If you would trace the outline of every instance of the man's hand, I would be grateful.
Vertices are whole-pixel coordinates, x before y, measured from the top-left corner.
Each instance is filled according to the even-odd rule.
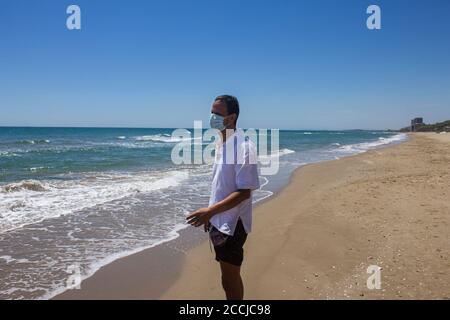
[[[215,215],[231,209],[235,207],[245,200],[251,197],[251,189],[240,189],[230,194],[228,197],[227,197],[221,201],[214,204],[208,208],[203,208],[196,211],[186,217],[188,223],[193,226],[197,227],[205,225],[205,232],[209,227],[209,220]]]
[[[195,227],[199,227],[200,226],[205,225],[205,229],[209,222],[210,218],[213,216],[212,211],[208,208],[203,208],[194,212],[188,216],[186,218],[187,222],[191,225]]]

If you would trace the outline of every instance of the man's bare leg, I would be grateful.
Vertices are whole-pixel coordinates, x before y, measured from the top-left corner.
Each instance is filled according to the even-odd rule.
[[[244,289],[242,279],[240,275],[240,267],[231,264],[226,262],[220,261],[220,265],[222,274],[222,285],[226,295],[227,300],[243,300],[244,293]]]

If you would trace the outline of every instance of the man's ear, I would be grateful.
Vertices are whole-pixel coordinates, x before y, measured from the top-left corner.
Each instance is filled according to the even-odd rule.
[[[228,116],[227,117],[226,121],[228,122],[227,125],[233,125],[235,124],[237,119],[237,115],[234,113],[232,114],[231,114]]]

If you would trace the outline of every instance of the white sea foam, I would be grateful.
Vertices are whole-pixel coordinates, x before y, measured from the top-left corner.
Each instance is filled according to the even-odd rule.
[[[407,139],[407,134],[398,134],[390,137],[379,137],[379,139],[375,141],[370,142],[366,142],[355,144],[345,145],[330,151],[335,152],[353,154],[366,152],[366,151],[385,145],[393,143],[397,143],[403,141]]]
[[[192,139],[188,138],[183,139],[181,138],[173,138],[171,135],[167,134],[154,134],[156,135],[152,135],[138,136],[134,138],[137,141],[152,141],[170,143],[175,143],[185,141],[189,141]]]
[[[50,168],[48,167],[40,166],[42,167],[32,167],[28,169],[32,172],[36,172],[44,170]]]
[[[50,140],[46,139],[35,139],[31,140],[21,140],[16,143],[23,144],[46,144],[50,143]]]
[[[16,259],[11,256],[7,255],[3,255],[5,256],[0,256],[0,259],[4,260],[6,263],[7,264],[12,263],[10,262],[23,263],[27,263],[30,261],[27,259]]]
[[[269,179],[268,178],[264,176],[259,176],[261,182],[261,180],[263,181],[260,186],[260,189],[259,189],[254,192],[253,199],[254,203],[256,203],[268,198],[273,195],[273,192],[269,190],[265,190],[264,187],[269,183]]]
[[[19,156],[19,155],[13,152],[7,151],[0,151],[0,157],[15,157]]]
[[[149,172],[143,172],[131,175],[121,175],[117,174],[105,175],[89,175],[81,179],[56,182],[28,180],[17,183],[13,183],[1,186],[0,214],[3,218],[0,222],[0,233],[52,218],[57,217],[126,197],[139,193],[145,193],[178,185],[182,181],[188,178],[188,171],[170,171],[157,173]]]
[[[267,152],[270,154],[266,155],[262,155],[258,156],[258,160],[261,161],[266,161],[271,159],[272,158],[277,157],[281,157],[290,154],[295,153],[295,151],[290,149],[284,148],[282,149],[270,152]]]
[[[135,141],[142,142],[146,142],[167,143],[171,143],[169,144],[178,143],[185,143],[201,144],[202,142],[202,137],[189,138],[173,137],[171,135],[167,134],[157,134],[155,135],[150,135],[140,136],[134,137]]]
[[[126,139],[126,136],[120,136],[116,137],[117,139],[122,140]]]

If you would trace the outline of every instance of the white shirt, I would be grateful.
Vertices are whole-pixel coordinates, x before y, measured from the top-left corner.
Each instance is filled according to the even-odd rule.
[[[212,188],[209,206],[221,201],[227,197],[232,193],[240,189],[247,189],[254,190],[260,188],[257,161],[257,153],[255,145],[252,141],[244,136],[242,130],[236,130],[235,133],[226,140],[225,144],[220,143],[216,148],[215,153],[215,162],[213,168],[213,173]],[[241,218],[246,233],[251,233],[252,217],[252,197],[243,201],[238,205],[231,209],[215,215],[210,219],[210,223],[221,232],[233,236],[239,218]]]

